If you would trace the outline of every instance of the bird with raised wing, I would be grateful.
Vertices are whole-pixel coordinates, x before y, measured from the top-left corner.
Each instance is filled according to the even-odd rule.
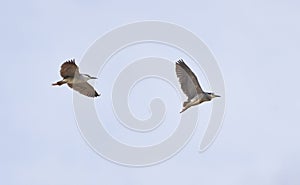
[[[179,82],[181,86],[181,88],[184,93],[188,98],[183,104],[183,107],[180,113],[184,112],[186,110],[191,107],[202,103],[206,101],[209,101],[216,97],[220,97],[220,96],[213,93],[208,92],[204,92],[201,87],[196,76],[195,75],[182,59],[176,62],[176,74],[179,80]]]
[[[96,91],[87,81],[91,79],[98,79],[95,77],[93,77],[87,74],[81,74],[80,75],[78,66],[75,64],[75,60],[74,59],[67,61],[61,65],[60,74],[63,78],[63,80],[57,82],[52,84],[54,86],[58,85],[59,86],[60,86],[66,83],[70,88],[72,88],[82,94],[89,97],[96,97],[101,95],[96,92]]]

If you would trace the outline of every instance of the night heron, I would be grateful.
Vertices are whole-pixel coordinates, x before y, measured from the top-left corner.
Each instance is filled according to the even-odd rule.
[[[221,97],[218,95],[213,94],[215,93],[204,92],[201,87],[195,75],[191,70],[184,62],[182,59],[177,62],[176,63],[176,73],[180,83],[181,87],[181,88],[184,93],[188,98],[183,104],[183,107],[180,113],[184,112],[186,110],[192,106],[194,106],[202,103],[206,101],[209,101],[216,97]]]
[[[52,84],[53,86],[57,85],[60,86],[66,83],[71,88],[72,88],[82,94],[89,97],[94,97],[101,96],[95,90],[87,81],[91,79],[98,79],[95,77],[91,77],[90,75],[86,74],[80,74],[79,71],[78,67],[75,63],[75,60],[73,59],[68,61],[67,61],[61,65],[60,75],[63,77],[63,80],[57,82]]]

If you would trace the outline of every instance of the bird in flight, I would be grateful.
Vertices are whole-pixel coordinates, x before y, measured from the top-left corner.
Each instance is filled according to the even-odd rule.
[[[60,86],[66,83],[71,88],[72,88],[82,94],[89,97],[96,97],[101,95],[96,92],[96,91],[87,81],[91,79],[98,79],[95,77],[91,77],[90,75],[86,74],[81,74],[80,75],[78,66],[75,64],[75,60],[74,59],[67,61],[61,65],[60,74],[63,78],[63,80],[57,82],[52,84],[54,86],[58,85],[59,86]]]
[[[180,113],[184,112],[186,110],[192,106],[194,106],[202,103],[206,101],[209,101],[216,97],[221,97],[218,95],[213,94],[215,93],[204,92],[201,87],[195,75],[182,59],[176,62],[176,74],[179,79],[179,82],[181,86],[181,88],[184,93],[188,98],[183,104],[183,107]]]

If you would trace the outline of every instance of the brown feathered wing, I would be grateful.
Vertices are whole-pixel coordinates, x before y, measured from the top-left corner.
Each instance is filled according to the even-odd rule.
[[[60,75],[64,78],[73,77],[78,74],[79,74],[79,70],[77,65],[75,64],[75,60],[73,59],[68,61],[67,61],[61,65]]]

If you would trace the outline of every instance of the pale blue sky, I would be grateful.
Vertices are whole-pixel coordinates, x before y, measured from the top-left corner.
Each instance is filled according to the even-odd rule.
[[[273,185],[291,185],[300,183],[300,152],[299,131],[300,89],[297,80],[299,79],[300,3],[295,1],[238,1],[234,0],[224,1],[184,1],[180,3],[172,1],[112,1],[108,2],[94,1],[12,1],[0,2],[0,19],[1,23],[0,42],[2,66],[0,76],[2,80],[0,130],[0,184],[14,185],[18,184],[27,185],[49,184],[54,185],[77,184],[171,184],[246,185],[250,184]],[[67,87],[55,88],[51,87],[51,83],[59,79],[59,67],[65,59],[75,58],[79,61],[92,43],[107,32],[122,25],[142,20],[159,20],[174,23],[191,31],[206,43],[216,57],[224,78],[226,89],[226,113],[222,128],[214,144],[204,153],[197,152],[205,124],[199,124],[194,136],[185,148],[176,156],[161,164],[144,168],[130,168],[117,165],[106,160],[94,153],[84,141],[79,133],[73,111],[72,92]],[[109,91],[110,84],[105,84],[103,79],[99,79],[95,87],[104,94]],[[142,110],[143,104],[132,104],[138,116],[147,117],[147,112]],[[210,103],[199,107],[200,114],[205,115],[204,121],[209,115]],[[106,105],[110,102],[103,95],[98,101]],[[200,69],[193,69],[201,79],[205,79]],[[172,60],[180,58],[175,51],[173,56],[167,55]],[[209,90],[208,83],[202,80],[205,89]],[[132,96],[139,96],[140,86]],[[173,104],[168,106],[181,105],[179,100]],[[131,48],[130,57],[136,48]],[[110,131],[118,133],[112,126]],[[154,53],[144,53],[150,55]]]

